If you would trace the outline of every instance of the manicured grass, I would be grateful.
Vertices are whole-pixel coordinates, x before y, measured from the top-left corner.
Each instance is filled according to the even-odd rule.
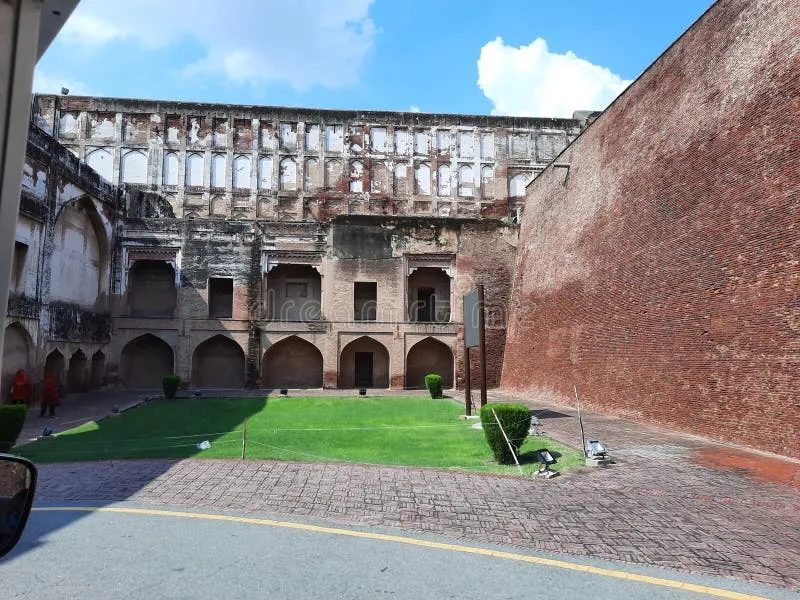
[[[306,461],[339,461],[394,465],[438,467],[485,472],[517,474],[516,466],[495,465],[482,430],[471,428],[477,422],[458,420],[464,408],[448,399],[434,400],[422,397],[278,397],[274,398],[212,398],[156,401],[120,415],[64,432],[50,440],[41,440],[20,448],[20,453],[38,462],[53,462],[118,458],[242,458],[243,422],[247,422],[246,458]],[[544,437],[530,437],[522,449],[523,467],[526,474],[538,469],[534,451],[544,446],[561,455],[553,469],[562,469],[581,462],[580,452]],[[205,440],[211,441],[211,449],[199,450],[195,445]]]

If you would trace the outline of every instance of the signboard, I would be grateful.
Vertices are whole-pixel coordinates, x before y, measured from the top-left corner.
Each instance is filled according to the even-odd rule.
[[[479,347],[480,337],[479,327],[480,321],[479,317],[480,313],[479,291],[476,287],[476,289],[463,296],[464,302],[465,348]]]

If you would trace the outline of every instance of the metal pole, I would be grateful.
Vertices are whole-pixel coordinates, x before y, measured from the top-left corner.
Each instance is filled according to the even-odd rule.
[[[586,449],[584,431],[582,420],[581,413],[580,405],[576,386],[574,384],[574,393],[575,393],[577,409],[581,434],[581,446],[585,458],[586,456]]]
[[[479,330],[480,360],[480,372],[481,386],[480,407],[486,406],[487,401],[487,388],[486,365],[485,325],[484,304],[485,300],[484,291],[484,287],[482,284],[478,286],[478,326]]]
[[[471,416],[471,409],[472,405],[471,398],[471,390],[470,357],[470,350],[466,342],[466,333],[464,337],[465,367],[465,412],[466,416]]]
[[[246,417],[244,418],[243,427],[242,452],[242,460],[245,460],[246,456],[246,446],[247,424],[247,419]]]

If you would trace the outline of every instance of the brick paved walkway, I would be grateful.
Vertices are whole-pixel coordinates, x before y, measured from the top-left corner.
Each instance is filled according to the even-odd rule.
[[[730,472],[717,471],[679,458],[659,465],[648,457],[632,458],[617,466],[601,470],[584,470],[548,481],[432,470],[359,465],[192,459],[179,461],[160,460],[99,462],[42,465],[38,500],[130,501],[187,508],[203,508],[301,516],[352,524],[386,527],[471,540],[668,567],[699,573],[737,577],[800,591],[800,493],[791,487],[756,483]]]

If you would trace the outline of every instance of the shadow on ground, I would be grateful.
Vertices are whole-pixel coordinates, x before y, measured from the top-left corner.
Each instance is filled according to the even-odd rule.
[[[245,419],[263,410],[268,402],[266,396],[232,400],[230,409],[220,413],[213,423],[199,421],[191,407],[199,400],[154,400],[169,408],[164,415],[163,426],[157,425],[142,435],[112,440],[121,420],[113,416],[90,421],[77,428],[74,433],[36,441],[16,447],[13,452],[30,459],[40,468],[40,490],[46,484],[48,475],[47,463],[76,461],[66,469],[75,470],[79,461],[103,458],[146,458],[154,456],[167,445],[176,458],[147,461],[140,469],[135,460],[125,461],[124,480],[120,479],[118,471],[98,468],[96,477],[86,480],[79,494],[72,494],[67,490],[62,494],[50,484],[49,491],[51,496],[55,493],[60,503],[74,503],[86,498],[89,493],[93,499],[91,506],[103,506],[129,498],[162,476],[166,475],[180,459],[195,456],[204,452],[197,445],[206,440],[213,446],[220,443],[222,438],[241,429]],[[31,529],[25,532],[17,547],[4,561],[6,563],[23,554],[47,543],[47,536],[51,531]],[[149,402],[126,411],[126,420],[145,419]],[[90,513],[70,512],[57,520],[59,528],[66,527]],[[34,506],[47,501],[38,491]],[[43,418],[42,423],[47,424],[48,420]]]

